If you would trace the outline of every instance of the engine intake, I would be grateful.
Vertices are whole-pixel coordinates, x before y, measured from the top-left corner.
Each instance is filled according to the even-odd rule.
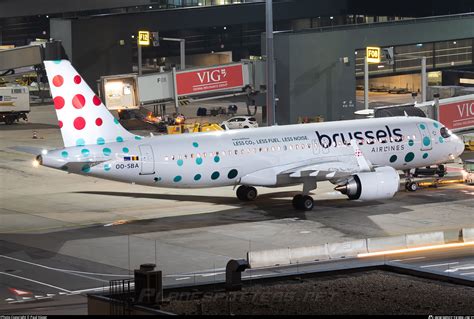
[[[388,166],[380,167],[375,168],[374,172],[364,172],[353,175],[344,185],[339,185],[334,189],[348,196],[350,200],[354,200],[358,199],[363,200],[371,200],[392,198],[398,190],[400,180],[399,175],[396,170]]]

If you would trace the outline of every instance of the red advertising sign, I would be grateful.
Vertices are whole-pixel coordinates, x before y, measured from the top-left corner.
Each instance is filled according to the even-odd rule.
[[[439,109],[439,121],[447,127],[447,128],[456,130],[457,129],[462,129],[470,127],[474,127],[474,97],[471,95],[465,98],[458,101],[454,102],[443,103],[441,99]]]
[[[177,95],[187,95],[217,91],[222,90],[239,88],[244,86],[243,65],[241,64],[227,66],[215,67],[190,71],[180,72],[176,74]]]

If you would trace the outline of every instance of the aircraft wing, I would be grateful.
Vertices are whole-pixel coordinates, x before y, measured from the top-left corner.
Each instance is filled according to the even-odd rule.
[[[243,184],[253,185],[272,186],[280,184],[290,184],[297,181],[302,178],[312,178],[316,181],[330,180],[332,181],[345,178],[358,172],[373,171],[373,166],[365,157],[354,140],[350,145],[338,147],[332,150],[330,156],[316,154],[311,160],[273,167],[255,172],[242,177],[240,181]]]
[[[279,175],[286,175],[291,178],[313,177],[317,180],[324,180],[348,176],[360,170],[356,163],[352,163],[347,161],[344,161],[340,158],[329,162],[317,163],[312,164],[293,168],[282,171]]]
[[[348,176],[358,172],[368,171],[372,171],[372,166],[365,157],[355,141],[352,141],[350,146],[343,146],[338,149],[340,150],[335,151],[335,156],[331,157],[326,157],[322,160],[314,159],[314,163],[297,167],[294,167],[283,171],[279,174],[287,174],[290,178],[313,177],[317,180],[321,180],[336,179]]]

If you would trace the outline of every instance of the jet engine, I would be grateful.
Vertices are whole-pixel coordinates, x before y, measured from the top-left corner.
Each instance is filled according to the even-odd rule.
[[[334,189],[348,196],[350,200],[354,200],[358,199],[363,200],[372,200],[392,198],[399,188],[399,182],[400,180],[399,175],[396,170],[388,166],[375,168],[373,172],[363,172],[353,175],[349,178],[345,184],[338,186]]]

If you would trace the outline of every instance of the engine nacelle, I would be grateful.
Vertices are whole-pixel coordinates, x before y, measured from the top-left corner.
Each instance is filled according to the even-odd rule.
[[[348,196],[352,200],[360,199],[361,200],[371,200],[392,198],[399,189],[399,184],[400,180],[399,175],[396,170],[388,166],[375,168],[374,172],[363,172],[352,176],[345,185],[337,186],[335,189]]]

